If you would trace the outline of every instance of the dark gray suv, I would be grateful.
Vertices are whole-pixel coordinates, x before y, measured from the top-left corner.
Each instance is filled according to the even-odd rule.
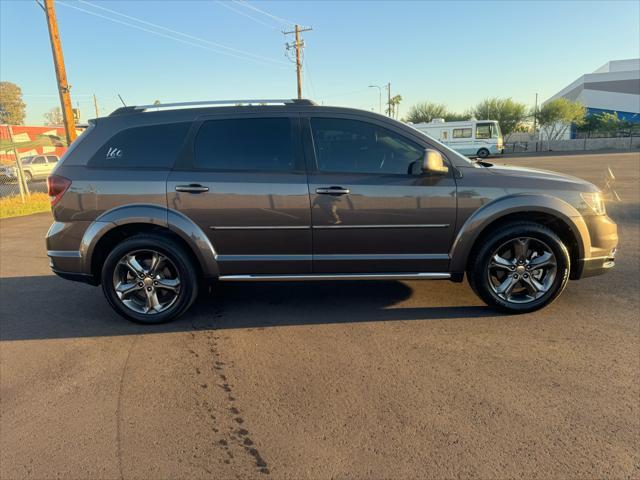
[[[448,279],[460,283],[466,273],[471,287],[489,305],[513,312],[530,312],[551,303],[563,290],[568,280],[602,273],[614,266],[618,230],[606,213],[600,190],[590,183],[556,173],[470,161],[413,128],[383,116],[354,109],[318,106],[308,100],[204,102],[119,108],[108,117],[96,119],[62,158],[48,182],[55,220],[46,239],[52,270],[63,278],[101,285],[108,301],[119,314],[138,322],[155,323],[172,319],[189,309],[204,281],[344,280],[355,279]]]

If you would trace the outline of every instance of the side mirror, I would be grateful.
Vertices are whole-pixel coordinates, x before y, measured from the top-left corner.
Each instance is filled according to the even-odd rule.
[[[448,168],[445,164],[442,154],[438,151],[433,149],[426,149],[425,154],[423,160],[422,169],[425,174],[434,176],[439,175],[444,175],[448,173]]]

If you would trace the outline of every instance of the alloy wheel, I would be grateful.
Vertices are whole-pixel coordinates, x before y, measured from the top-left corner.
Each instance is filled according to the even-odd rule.
[[[552,249],[543,241],[529,237],[518,237],[505,242],[492,252],[487,269],[487,277],[493,293],[503,300],[513,303],[530,303],[542,297],[549,291],[553,284],[557,273],[557,261]]]
[[[151,315],[160,313],[168,309],[175,304],[180,294],[181,280],[176,266],[165,254],[152,250],[136,250],[125,255],[119,260],[114,271],[113,280],[113,287],[117,296],[123,305],[137,313]]]

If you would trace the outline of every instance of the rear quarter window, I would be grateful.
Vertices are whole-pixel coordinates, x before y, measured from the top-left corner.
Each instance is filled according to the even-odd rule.
[[[94,168],[131,168],[154,169],[169,169],[173,166],[180,151],[187,133],[190,126],[189,122],[137,127],[124,130],[116,134],[101,147],[97,151],[89,161],[87,165]]]

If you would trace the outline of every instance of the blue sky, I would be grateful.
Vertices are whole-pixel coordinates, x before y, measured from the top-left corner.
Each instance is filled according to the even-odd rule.
[[[74,106],[78,101],[84,118],[93,117],[92,93],[97,95],[102,115],[120,106],[116,94],[120,93],[128,104],[209,99],[250,98],[292,98],[296,91],[294,66],[284,55],[285,38],[280,31],[290,21],[314,27],[303,36],[306,42],[304,96],[326,104],[346,105],[370,110],[378,108],[378,91],[367,85],[392,83],[392,94],[402,94],[401,115],[415,102],[430,100],[444,103],[454,110],[463,110],[488,96],[508,97],[532,105],[536,91],[544,100],[583,74],[591,72],[609,60],[640,57],[640,1],[565,2],[498,2],[268,1],[248,2],[271,16],[234,2],[200,1],[95,1],[57,0],[57,15]],[[0,79],[17,83],[23,90],[29,124],[42,124],[45,111],[58,105],[56,85],[44,13],[33,0],[0,0]],[[141,23],[109,11],[104,8],[147,22]],[[137,25],[137,29],[104,18]]]

